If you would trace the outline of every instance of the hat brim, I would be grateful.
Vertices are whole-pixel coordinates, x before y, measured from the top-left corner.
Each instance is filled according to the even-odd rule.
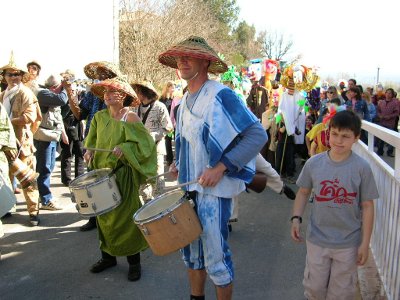
[[[96,62],[90,63],[84,67],[84,72],[87,77],[94,80],[99,79],[100,79],[99,76],[98,72],[99,68],[100,68],[106,72],[108,76],[108,78],[112,78],[116,77],[121,76],[121,74],[118,68],[118,67],[113,64],[108,62],[100,61],[101,62]]]
[[[180,46],[178,45],[167,51],[159,55],[159,62],[165,65],[176,69],[178,68],[176,60],[177,57],[181,57],[186,56],[206,60],[210,61],[210,65],[207,70],[211,73],[217,74],[226,72],[228,70],[228,66],[216,55],[199,47],[192,47]]]
[[[91,91],[94,95],[102,100],[104,100],[104,93],[107,88],[112,88],[124,93],[130,96],[134,99],[137,99],[137,94],[129,84],[129,83],[119,80],[119,81],[111,79],[107,79],[105,80],[100,82],[92,85],[91,87]]]
[[[154,87],[151,87],[147,85],[139,83],[132,83],[131,85],[134,90],[136,91],[137,86],[138,87],[143,88],[151,92],[155,95],[155,98],[159,98],[159,94],[155,89]]]
[[[40,64],[39,64],[36,62],[30,62],[27,64],[27,68],[29,68],[29,66],[34,65],[38,67],[40,72],[41,68]]]

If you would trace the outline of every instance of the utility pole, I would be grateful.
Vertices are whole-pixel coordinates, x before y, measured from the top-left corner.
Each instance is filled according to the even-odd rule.
[[[379,82],[379,77],[380,67],[377,67],[377,85]]]

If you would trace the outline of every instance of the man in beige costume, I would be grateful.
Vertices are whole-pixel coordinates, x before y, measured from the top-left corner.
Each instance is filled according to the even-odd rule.
[[[34,155],[35,149],[33,145],[33,135],[36,131],[42,118],[37,99],[31,90],[22,83],[23,78],[27,77],[27,73],[24,69],[17,67],[12,55],[8,64],[0,68],[0,72],[7,82],[7,89],[0,94],[0,101],[4,106],[11,120],[20,149],[19,158],[31,169],[35,172],[35,157]],[[37,226],[39,223],[38,215],[39,211],[38,201],[39,197],[36,181],[28,187],[22,190],[27,204],[27,209],[30,217],[30,221],[33,226]],[[11,177],[11,181],[14,179]]]

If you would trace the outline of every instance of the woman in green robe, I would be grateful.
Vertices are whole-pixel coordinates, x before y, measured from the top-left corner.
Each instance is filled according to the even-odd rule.
[[[133,214],[142,206],[139,197],[139,187],[147,178],[156,174],[157,163],[156,158],[156,148],[153,140],[137,115],[128,109],[132,101],[137,101],[136,93],[127,82],[119,78],[105,80],[92,86],[92,92],[104,100],[108,108],[96,113],[91,123],[88,135],[85,141],[85,148],[97,148],[114,150],[110,152],[87,151],[84,157],[92,169],[110,168],[116,170],[116,180],[122,199],[121,204],[110,212],[97,216],[97,222],[102,258],[91,267],[91,272],[97,273],[116,265],[116,256],[127,256],[129,267],[128,280],[133,281],[139,280],[141,275],[140,252],[147,248],[148,246],[142,234],[133,221]]]

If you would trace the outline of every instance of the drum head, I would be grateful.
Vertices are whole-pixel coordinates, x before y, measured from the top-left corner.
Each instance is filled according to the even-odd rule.
[[[157,216],[166,214],[180,203],[182,198],[184,194],[181,190],[175,190],[177,191],[172,191],[164,193],[147,203],[141,208],[137,212],[134,217],[134,221],[138,223],[145,221],[149,219],[152,219]]]
[[[101,169],[93,170],[78,177],[72,181],[71,182],[69,186],[71,188],[85,186],[92,183],[97,182],[99,182],[102,178],[106,177],[110,174],[112,170],[109,168],[105,168]]]

